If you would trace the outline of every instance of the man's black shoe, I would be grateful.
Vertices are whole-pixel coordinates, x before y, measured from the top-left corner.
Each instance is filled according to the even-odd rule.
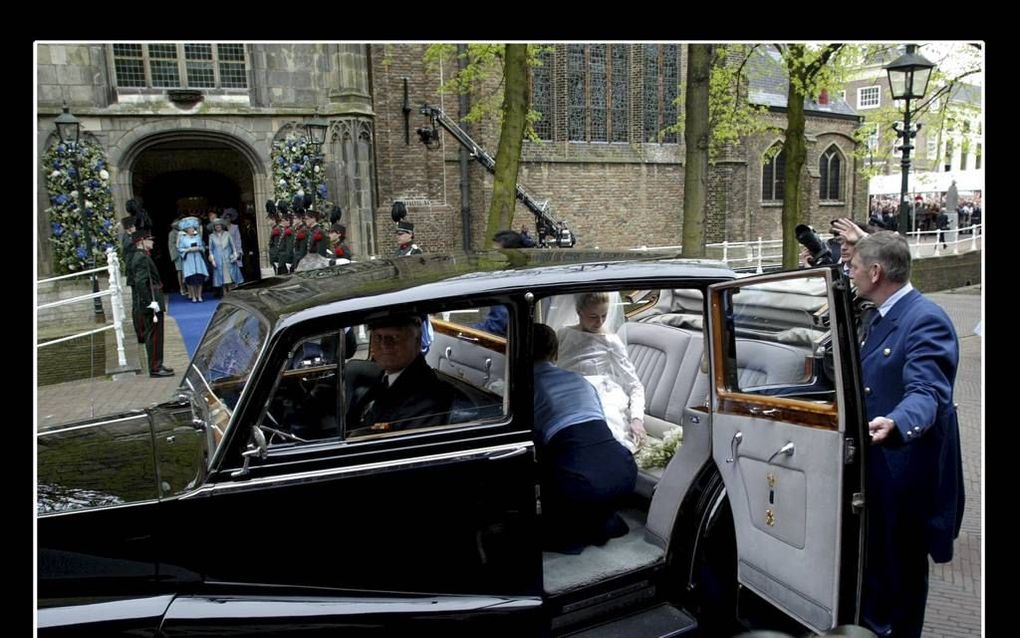
[[[150,372],[150,377],[169,377],[174,376],[174,372],[162,368],[156,371]]]
[[[161,370],[172,373],[174,372],[173,368],[171,368],[165,365],[160,367]]]

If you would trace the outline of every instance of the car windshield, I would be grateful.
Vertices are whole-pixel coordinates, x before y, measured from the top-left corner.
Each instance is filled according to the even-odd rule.
[[[242,392],[250,377],[259,353],[265,343],[268,333],[267,323],[245,309],[227,304],[221,304],[212,319],[203,339],[196,352],[185,378],[185,383],[192,391],[199,408],[205,412],[207,422],[214,431],[214,437],[217,444],[226,427]]]

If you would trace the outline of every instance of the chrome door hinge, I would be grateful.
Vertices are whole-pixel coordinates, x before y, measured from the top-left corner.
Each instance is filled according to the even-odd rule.
[[[863,510],[865,503],[865,499],[863,493],[857,492],[853,493],[851,502],[852,508],[853,513],[858,514]]]
[[[856,447],[852,438],[844,438],[844,465],[850,465],[856,460]]]

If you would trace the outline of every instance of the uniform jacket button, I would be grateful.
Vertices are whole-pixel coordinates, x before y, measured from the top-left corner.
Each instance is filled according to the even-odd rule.
[[[864,390],[865,395],[870,395],[871,393],[871,388],[869,387],[865,387]]]
[[[891,348],[885,348],[883,351],[883,355],[887,357],[891,355]]]

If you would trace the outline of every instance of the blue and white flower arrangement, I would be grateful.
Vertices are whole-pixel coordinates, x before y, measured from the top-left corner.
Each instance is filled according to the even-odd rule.
[[[52,228],[50,239],[54,249],[54,266],[57,273],[64,274],[91,269],[93,257],[96,267],[106,265],[105,246],[113,245],[119,254],[121,242],[117,240],[117,228],[108,171],[102,149],[94,143],[85,141],[77,144],[56,144],[45,152],[42,161],[45,172],[45,180],[51,206],[45,210]],[[93,247],[91,256],[81,238],[85,234],[87,224]],[[81,176],[74,168],[76,157]],[[84,199],[84,210],[80,209]]]
[[[272,143],[271,164],[273,168],[274,196],[277,201],[293,202],[295,195],[303,195],[314,190],[316,197],[314,208],[320,211],[327,210],[332,206],[332,202],[328,201],[328,190],[324,180],[324,173],[312,162],[313,145],[309,143],[306,137],[292,133],[283,140]]]

